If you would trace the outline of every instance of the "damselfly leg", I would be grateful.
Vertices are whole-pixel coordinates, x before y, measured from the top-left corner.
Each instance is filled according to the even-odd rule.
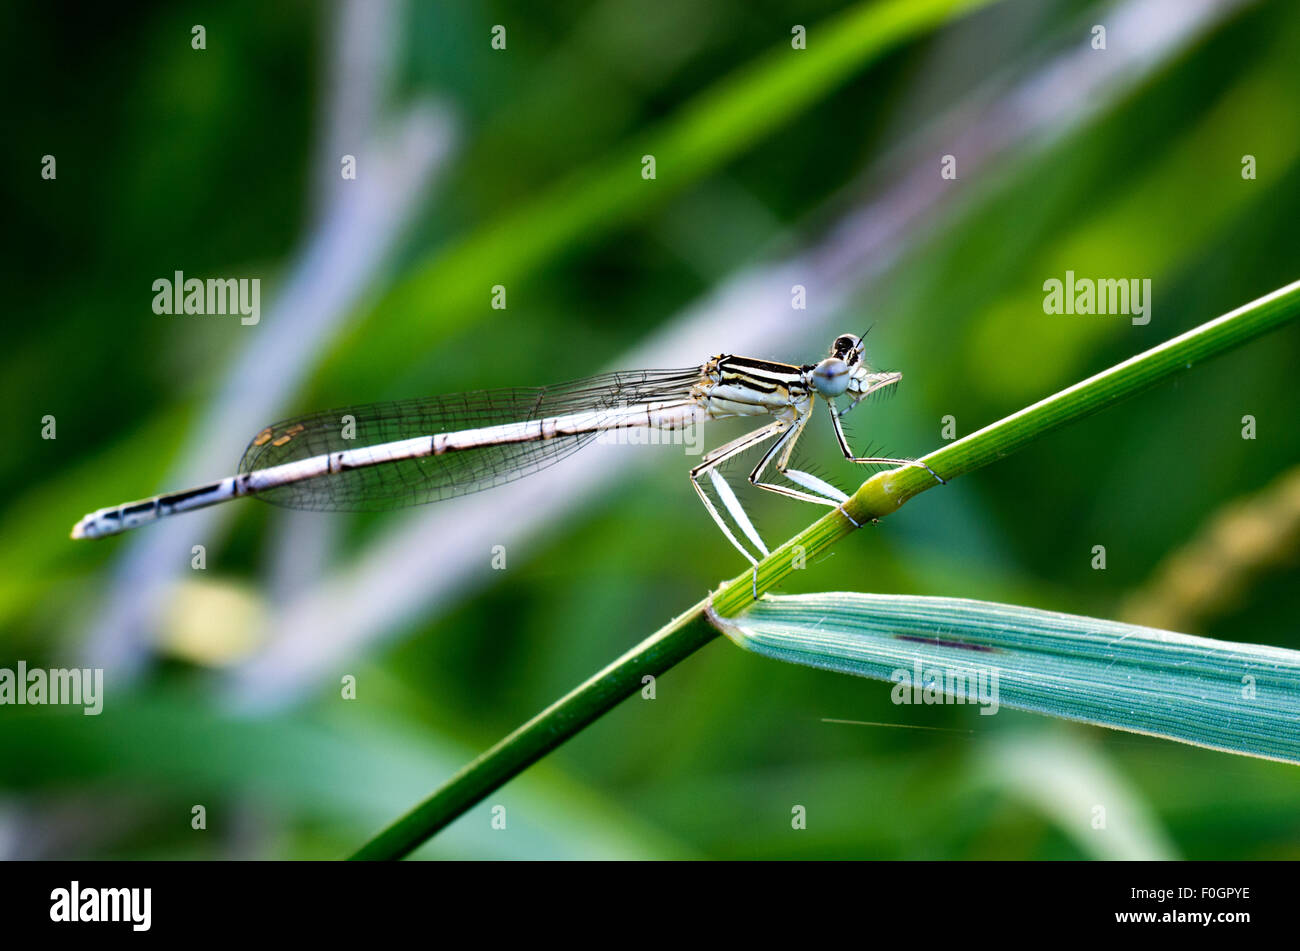
[[[754,595],[757,599],[757,561],[738,540],[700,484],[699,477],[707,472],[714,488],[723,504],[738,526],[764,558],[770,553],[730,486],[718,472],[718,467],[730,459],[780,433],[788,424],[777,421],[729,442],[707,454],[701,462],[690,471],[690,480],[706,509],[724,535],[732,544],[754,567]]]
[[[860,464],[873,464],[903,466],[918,466],[924,468],[941,484],[948,484],[929,465],[919,460],[867,456],[859,457],[854,455],[849,445],[843,428],[842,417],[854,408],[861,400],[856,400],[843,410],[838,410],[834,404],[828,401],[828,407],[838,442],[845,457],[848,461]]]
[[[793,450],[810,417],[805,416],[791,428],[785,437],[777,442],[761,459],[749,476],[749,482],[759,488],[799,500],[836,507],[848,498],[847,494],[812,474],[788,468]],[[777,484],[761,481],[762,474],[773,459],[777,459],[776,468],[779,474],[812,492],[805,492]]]
[[[707,473],[722,504],[735,523],[763,557],[770,553],[733,490],[717,470],[723,463],[775,436],[781,436],[765,452],[748,476],[748,481],[754,486],[786,497],[839,509],[856,527],[861,525],[842,509],[849,496],[837,487],[810,473],[789,467],[794,449],[810,418],[811,413],[802,413],[792,425],[779,421],[730,442],[708,454],[691,472],[692,483],[709,513],[724,535],[754,567],[753,590],[757,598],[757,559],[741,544],[701,485],[699,476]],[[840,411],[831,400],[827,402],[838,442],[845,458],[853,463],[901,466],[918,466],[924,468],[942,484],[947,484],[923,461],[880,456],[856,456],[849,445],[840,419],[862,400],[856,398],[849,406]],[[781,476],[798,485],[802,489],[763,480],[763,475],[772,464]]]

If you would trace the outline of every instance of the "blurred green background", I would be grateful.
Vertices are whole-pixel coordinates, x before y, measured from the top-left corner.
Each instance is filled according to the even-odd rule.
[[[109,688],[100,717],[60,708],[0,707],[0,855],[7,857],[337,857],[348,853],[501,736],[745,566],[694,499],[681,447],[596,447],[558,465],[548,481],[384,517],[291,513],[246,501],[103,542],[72,543],[66,533],[85,511],[228,474],[260,425],[301,411],[474,388],[547,384],[617,367],[693,365],[724,351],[799,363],[817,360],[837,333],[871,327],[869,358],[907,375],[896,398],[855,412],[855,444],[915,456],[939,445],[946,415],[961,435],[1296,278],[1300,189],[1300,6],[1291,3],[1001,2],[952,15],[936,2],[859,7],[722,0],[602,0],[596,3],[136,4],[69,16],[56,5],[5,6],[6,172],[5,454],[0,457],[0,667],[103,665]],[[763,661],[719,639],[480,805],[418,854],[431,857],[1002,858],[1300,858],[1300,774],[1293,768],[1005,711],[892,706],[887,685]],[[1300,479],[1295,397],[1300,328],[1286,329],[918,500],[793,577],[786,592],[845,589],[985,598],[1296,648]],[[262,321],[154,315],[152,281],[180,269],[188,276],[262,279]],[[1043,314],[1043,281],[1076,275],[1152,279],[1152,321]],[[743,496],[769,543],[789,536],[821,512],[762,492]],[[802,447],[817,472],[849,489],[862,481],[817,419]],[[934,728],[923,730],[825,723],[826,717]],[[790,307],[791,284],[807,286],[808,309]],[[341,155],[357,156],[357,180],[340,177]],[[943,154],[957,158],[957,180],[939,177]],[[792,806],[807,807],[807,830],[791,830]],[[807,50],[792,49],[793,25],[807,26]],[[642,179],[642,154],[657,156],[656,179]],[[492,545],[505,545],[506,570],[492,569]]]

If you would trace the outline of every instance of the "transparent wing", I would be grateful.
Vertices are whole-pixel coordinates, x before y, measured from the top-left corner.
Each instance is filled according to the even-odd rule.
[[[284,420],[264,429],[250,442],[239,464],[240,474],[330,453],[418,437],[587,411],[611,410],[643,402],[685,399],[701,377],[700,366],[685,369],[614,372],[554,386],[476,391],[419,399],[345,407]],[[379,511],[432,502],[502,485],[541,470],[574,452],[596,436],[594,432],[519,443],[498,444],[355,469],[304,480],[260,492],[257,497],[288,508],[322,511]]]

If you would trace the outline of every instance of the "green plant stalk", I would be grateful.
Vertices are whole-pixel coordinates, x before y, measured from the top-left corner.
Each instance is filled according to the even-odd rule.
[[[377,835],[351,857],[355,860],[384,860],[404,857],[486,796],[640,689],[644,675],[658,676],[717,636],[719,631],[704,619],[707,599],[698,603],[532,718],[464,767],[430,797]]]
[[[435,793],[363,846],[352,858],[374,860],[403,858],[473,805],[641,688],[644,675],[658,676],[718,635],[708,616],[732,617],[749,605],[755,595],[773,587],[794,569],[860,526],[890,514],[913,497],[939,484],[924,468],[911,466],[875,474],[846,502],[786,542],[759,563],[756,575],[748,570],[694,606],[494,745],[453,777]],[[988,465],[1038,437],[1098,411],[1278,327],[1300,315],[1300,284],[1299,280],[1127,360],[923,457],[923,461],[947,480]]]

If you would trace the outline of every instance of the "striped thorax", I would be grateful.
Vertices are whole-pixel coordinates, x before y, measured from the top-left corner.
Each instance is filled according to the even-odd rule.
[[[844,395],[854,404],[872,392],[899,382],[903,374],[896,372],[872,372],[863,361],[862,339],[852,335],[841,335],[833,344],[827,357],[818,363],[799,366],[732,355],[720,355],[706,363],[696,397],[703,402],[711,418],[769,415],[789,425],[811,412],[814,393],[830,401]]]

